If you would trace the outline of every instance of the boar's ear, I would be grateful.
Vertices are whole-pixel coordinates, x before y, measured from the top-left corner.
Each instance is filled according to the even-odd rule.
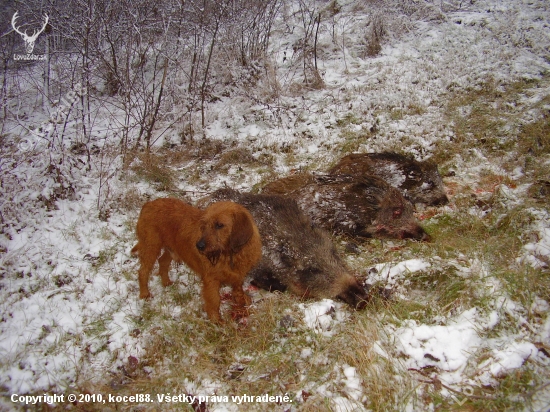
[[[230,251],[232,254],[237,253],[243,248],[253,235],[253,224],[251,219],[249,215],[245,211],[239,210],[235,212],[233,221],[232,230],[229,238],[229,242],[228,246]]]

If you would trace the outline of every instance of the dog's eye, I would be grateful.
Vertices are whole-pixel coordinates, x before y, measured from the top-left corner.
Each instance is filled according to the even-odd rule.
[[[224,226],[224,224],[219,222],[216,222],[215,224],[215,228],[218,229],[222,229]]]

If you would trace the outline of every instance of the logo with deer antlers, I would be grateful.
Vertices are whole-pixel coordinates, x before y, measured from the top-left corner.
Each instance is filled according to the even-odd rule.
[[[44,13],[45,20],[44,24],[40,30],[35,30],[32,35],[29,36],[26,31],[22,32],[16,27],[16,20],[19,16],[17,10],[13,15],[11,23],[14,31],[21,35],[24,41],[27,54],[32,54],[34,47],[36,41],[38,37],[45,29],[48,23],[49,19],[48,15]]]

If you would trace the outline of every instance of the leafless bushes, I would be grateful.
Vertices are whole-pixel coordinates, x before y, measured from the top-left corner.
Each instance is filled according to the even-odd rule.
[[[199,114],[201,126],[205,127],[205,106],[227,88],[244,77],[250,82],[259,76],[269,43],[273,23],[279,8],[280,0],[261,1],[257,0],[179,0],[141,1],[117,0],[99,1],[93,0],[55,3],[45,10],[38,1],[28,1],[19,14],[29,21],[43,12],[48,12],[52,26],[51,34],[40,36],[36,53],[42,53],[48,45],[47,76],[35,85],[46,101],[46,109],[51,111],[61,97],[77,83],[81,83],[89,91],[89,95],[79,103],[81,111],[79,121],[80,140],[87,144],[97,135],[95,119],[106,112],[111,114],[110,133],[120,137],[122,152],[140,145],[151,147],[158,124],[168,127],[186,117],[192,125],[195,115]],[[24,79],[19,67],[11,57],[13,49],[19,47],[10,35],[1,40],[10,47],[10,52],[2,55],[4,66],[20,76],[11,84],[36,80],[36,72]],[[9,113],[9,105],[2,105],[2,114],[5,119],[19,119],[19,113]],[[4,74],[2,93],[3,102],[10,95],[8,79]],[[232,73],[240,73],[234,78],[217,81],[233,67]]]
[[[3,135],[9,134],[11,139],[31,135],[24,145],[25,156],[32,156],[34,152],[26,152],[29,147],[38,148],[48,161],[36,174],[51,175],[54,186],[69,187],[68,178],[76,168],[98,171],[103,180],[112,173],[105,171],[103,154],[92,160],[91,150],[103,150],[104,142],[118,140],[123,168],[130,163],[136,150],[142,147],[148,151],[155,141],[173,128],[182,128],[181,135],[193,136],[197,125],[205,126],[206,106],[211,102],[231,93],[232,88],[245,77],[250,84],[258,80],[261,74],[274,20],[281,0],[137,0],[92,0],[45,3],[31,0],[17,6],[21,30],[42,22],[44,13],[48,15],[50,27],[38,37],[34,54],[47,56],[41,63],[15,61],[13,55],[24,51],[24,44],[16,33],[0,37],[3,70],[0,94],[0,115]],[[22,146],[4,146],[4,155],[17,157]],[[88,91],[67,103],[66,95],[78,87]],[[12,16],[16,6],[2,6],[5,15]],[[66,196],[67,190],[54,195],[53,200]],[[232,79],[225,76],[228,72],[240,74]],[[71,147],[79,147],[78,153],[71,151]]]
[[[379,54],[382,48],[382,41],[386,35],[386,29],[383,17],[379,14],[373,15],[368,24],[365,28],[364,39],[364,52],[363,57],[371,57],[375,56]]]

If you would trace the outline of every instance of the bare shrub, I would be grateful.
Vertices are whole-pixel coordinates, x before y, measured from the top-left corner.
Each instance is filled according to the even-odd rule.
[[[386,28],[383,17],[379,14],[374,14],[365,28],[365,32],[363,36],[364,50],[363,57],[373,57],[378,55],[382,49],[382,45],[381,44],[386,35],[387,35]]]

